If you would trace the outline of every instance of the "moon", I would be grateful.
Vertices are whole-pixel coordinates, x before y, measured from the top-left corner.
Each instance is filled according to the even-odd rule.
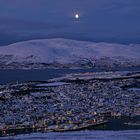
[[[79,19],[79,14],[75,14],[75,18],[78,19]]]

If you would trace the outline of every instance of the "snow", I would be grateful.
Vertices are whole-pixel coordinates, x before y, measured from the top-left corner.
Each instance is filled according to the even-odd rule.
[[[1,139],[3,140],[34,140],[67,140],[65,139],[70,140],[139,140],[140,136],[140,130],[127,130],[123,131],[82,131],[72,132],[56,133],[39,133],[25,134],[4,138]]]
[[[136,77],[140,76],[140,74],[138,73],[132,73],[134,74],[129,76],[126,74],[130,74],[130,72],[128,71],[118,71],[114,72],[93,72],[81,73],[67,74],[64,76],[59,77],[50,79],[49,78],[48,82],[55,82],[66,80],[64,81],[69,80],[77,80],[75,79],[84,80],[99,79],[107,79],[107,80],[115,78],[129,78]],[[132,88],[128,90],[137,90],[138,92],[139,88]]]
[[[6,63],[17,62],[22,62],[26,61],[31,62],[39,62],[52,63],[57,62],[62,64],[69,63],[73,63],[78,61],[82,59],[96,58],[107,57],[118,57],[131,58],[135,58],[139,59],[140,57],[140,44],[133,44],[125,45],[113,43],[103,43],[105,42],[100,43],[96,43],[83,41],[79,41],[66,39],[43,39],[39,40],[34,40],[22,42],[17,43],[6,46],[0,47],[0,55],[11,55],[15,57],[11,57],[13,58]]]
[[[95,43],[82,41],[78,41],[65,39],[43,39],[41,40],[34,40],[17,43],[11,45],[0,47],[0,54],[2,55],[6,54],[7,55],[14,55],[15,57],[26,58],[30,56],[36,56],[36,59],[39,61],[44,61],[42,62],[51,61],[49,62],[54,61],[60,60],[64,62],[71,61],[73,60],[73,57],[78,58],[82,58],[99,57],[106,56],[108,57],[121,56],[129,58],[131,57],[134,58],[140,58],[140,45],[134,44],[126,45],[111,43],[113,44],[107,43]]]
[[[140,91],[140,88],[129,88],[128,91]]]
[[[38,84],[35,86],[42,87],[43,86],[44,87],[48,87],[52,86],[50,87],[55,86],[60,86],[69,84],[70,83],[62,82],[55,82],[51,83],[47,83],[43,84]]]

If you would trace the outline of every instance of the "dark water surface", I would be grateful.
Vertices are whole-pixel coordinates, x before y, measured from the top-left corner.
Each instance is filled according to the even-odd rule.
[[[46,80],[57,77],[67,74],[71,73],[88,72],[97,72],[106,71],[102,69],[53,69],[37,70],[13,70],[1,69],[0,72],[0,84],[5,84],[7,83],[18,82],[16,81],[20,82],[33,81],[42,80]],[[139,71],[140,69],[140,67],[135,68],[135,67],[131,68],[120,68],[112,70],[114,71]]]
[[[6,70],[0,70],[0,84],[5,84],[7,83],[18,82],[16,81],[20,82],[33,81],[46,80],[57,77],[67,74],[72,73],[87,72],[91,72],[94,70],[92,69],[53,69],[37,70],[10,70],[4,69]]]

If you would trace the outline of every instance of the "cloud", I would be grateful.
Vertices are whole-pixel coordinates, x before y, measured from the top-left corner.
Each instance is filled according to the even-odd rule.
[[[31,39],[35,37],[41,38],[42,37],[61,37],[77,39],[77,38],[81,39],[88,40],[88,38],[93,40],[98,39],[106,42],[105,38],[120,38],[129,40],[131,35],[131,38],[138,38],[140,41],[140,37],[137,36],[140,31],[140,0],[0,0],[0,35],[9,38],[14,36],[14,39],[19,38],[23,39],[27,39],[27,38]],[[73,17],[76,12],[80,13],[80,21],[75,22]]]

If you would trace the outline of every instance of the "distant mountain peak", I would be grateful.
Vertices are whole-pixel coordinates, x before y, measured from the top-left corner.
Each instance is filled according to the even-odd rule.
[[[95,66],[96,62],[100,60],[101,61],[97,63],[107,63],[107,61],[109,61],[108,63],[115,63],[119,65],[119,61],[121,63],[140,60],[140,46],[139,44],[135,44],[125,45],[113,43],[103,43],[105,42],[98,43],[82,41],[79,41],[67,39],[58,38],[56,39],[47,39],[33,40],[22,42],[15,43],[7,46],[0,47],[0,62],[3,66],[10,65],[17,63],[23,65],[23,67],[29,64],[34,63],[34,66],[36,62],[38,64],[45,63],[48,67],[48,63],[50,65],[57,64],[74,66],[77,65],[86,65],[86,63],[91,66],[91,65]]]

